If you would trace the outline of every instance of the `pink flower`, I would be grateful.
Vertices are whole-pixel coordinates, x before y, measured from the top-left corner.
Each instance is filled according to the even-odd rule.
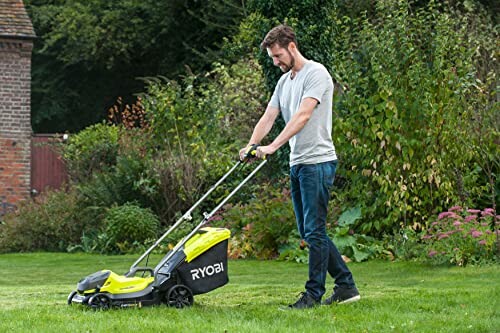
[[[471,236],[474,238],[477,238],[483,235],[484,234],[480,231],[474,230],[471,232]]]
[[[432,238],[432,236],[428,234],[425,235],[421,238],[424,239],[428,239]]]
[[[472,220],[476,219],[476,216],[474,215],[470,215],[468,216],[464,219],[464,221],[465,223],[470,222]]]
[[[433,226],[437,225],[440,223],[438,222],[434,222],[430,225]]]
[[[481,215],[484,216],[491,216],[493,217],[494,216],[493,212],[494,212],[491,208],[491,211],[487,209],[485,209],[482,213],[481,211]]]
[[[460,221],[456,220],[453,224],[455,226],[460,226],[462,223]]]
[[[488,235],[490,235],[492,233],[489,229],[484,232]]]
[[[485,208],[483,212],[488,213],[492,213],[492,215],[495,211],[493,208]]]
[[[433,250],[431,250],[428,254],[429,257],[431,257],[435,256],[438,252]]]
[[[449,237],[450,236],[446,233],[444,233],[439,235],[438,236],[438,240],[444,239]]]
[[[478,242],[480,246],[481,245],[486,245],[486,240],[482,240]]]
[[[449,209],[450,212],[462,210],[462,207],[461,207],[457,205],[458,206],[454,206]]]
[[[468,209],[467,212],[473,214],[477,214],[481,212],[480,210],[474,209]]]
[[[449,217],[455,214],[452,212],[442,212],[444,213],[440,213],[438,216],[438,220],[445,219],[443,218]]]
[[[481,226],[486,227],[490,224],[487,223],[481,223]]]

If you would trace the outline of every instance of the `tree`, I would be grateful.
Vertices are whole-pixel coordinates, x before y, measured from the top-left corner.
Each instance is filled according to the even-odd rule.
[[[244,12],[238,0],[220,0],[207,3],[194,0],[171,0],[167,1],[139,0],[102,1],[96,0],[26,0],[26,6],[39,39],[35,43],[33,58],[33,86],[32,111],[33,127],[36,132],[75,131],[104,119],[107,109],[114,104],[118,96],[123,96],[126,103],[132,99],[132,95],[144,91],[144,85],[137,77],[161,75],[172,77],[184,73],[186,64],[196,70],[203,70],[216,56],[222,37],[236,27]]]

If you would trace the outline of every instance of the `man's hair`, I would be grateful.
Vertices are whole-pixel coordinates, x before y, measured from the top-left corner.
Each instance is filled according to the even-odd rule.
[[[291,27],[283,24],[275,27],[269,31],[260,45],[262,50],[266,50],[266,49],[271,47],[276,44],[282,48],[286,48],[292,41],[297,47],[297,42],[296,38],[295,33]]]

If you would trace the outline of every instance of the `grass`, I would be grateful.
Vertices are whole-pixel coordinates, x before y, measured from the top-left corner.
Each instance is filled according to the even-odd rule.
[[[35,253],[31,254],[0,254],[0,332],[121,332],[142,331],[167,332],[500,332],[499,300],[499,266],[437,268],[409,262],[388,262],[376,261],[350,265],[362,296],[362,301],[353,304],[321,307],[307,310],[282,311],[280,307],[294,301],[303,287],[307,274],[307,265],[286,262],[240,260],[229,262],[230,284],[206,294],[195,296],[195,306],[180,310],[163,306],[105,311],[94,311],[78,306],[68,307],[66,297],[80,278],[104,268],[123,274],[135,260],[136,256],[104,256],[81,254]],[[333,286],[332,280],[328,278],[328,293]]]

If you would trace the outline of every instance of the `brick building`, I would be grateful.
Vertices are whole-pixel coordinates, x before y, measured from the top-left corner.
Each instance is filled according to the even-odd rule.
[[[33,42],[36,37],[29,17],[21,0],[0,0],[0,210],[7,205],[13,205],[29,197],[31,188],[30,173],[31,137],[32,131],[31,127],[30,108],[31,82],[31,57]]]

